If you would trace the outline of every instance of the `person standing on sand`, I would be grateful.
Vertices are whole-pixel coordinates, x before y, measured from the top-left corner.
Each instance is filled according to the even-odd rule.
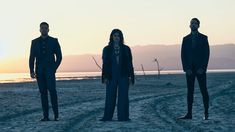
[[[186,72],[187,88],[188,89],[187,96],[188,111],[186,115],[178,119],[192,119],[192,110],[193,100],[194,88],[195,78],[197,78],[199,85],[201,93],[202,93],[204,106],[204,119],[207,120],[209,116],[208,112],[209,106],[209,97],[207,89],[206,78],[206,73],[209,59],[209,55],[210,53],[208,40],[207,36],[204,35],[198,32],[198,29],[200,25],[200,21],[196,18],[192,18],[190,23],[191,33],[183,38],[181,53],[181,56],[183,68],[184,72]]]
[[[59,43],[57,39],[49,36],[48,34],[49,30],[49,26],[47,22],[43,22],[40,24],[40,28],[41,36],[33,40],[32,41],[29,60],[30,74],[31,78],[36,78],[41,96],[41,100],[43,112],[43,117],[40,121],[49,121],[49,113],[48,96],[48,92],[49,90],[51,101],[51,102],[54,114],[54,120],[57,121],[59,116],[58,113],[58,104],[56,86],[56,82],[55,75],[56,71],[60,64],[62,60],[62,56],[61,49]],[[35,64],[35,60],[36,62],[36,66],[34,66]],[[56,59],[55,61],[55,57],[56,55]]]
[[[129,116],[129,99],[128,94],[129,86],[130,82],[133,86],[134,84],[134,73],[132,60],[132,56],[130,48],[126,45],[124,43],[123,33],[118,29],[113,29],[110,35],[109,43],[105,48],[104,46],[102,57],[103,62],[102,69],[102,83],[106,83],[106,97],[104,115],[102,119],[99,120],[102,121],[111,121],[113,117],[114,112],[116,103],[116,98],[118,92],[117,114],[119,122],[120,121],[130,121]]]

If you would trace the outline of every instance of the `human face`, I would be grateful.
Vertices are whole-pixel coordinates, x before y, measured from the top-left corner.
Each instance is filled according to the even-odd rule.
[[[48,36],[49,28],[47,25],[41,25],[40,27],[40,31],[42,36]]]
[[[118,33],[114,33],[112,37],[113,39],[114,44],[115,43],[119,43],[120,41],[120,34]]]
[[[190,25],[191,31],[198,31],[199,25],[199,23],[195,20],[191,20]]]

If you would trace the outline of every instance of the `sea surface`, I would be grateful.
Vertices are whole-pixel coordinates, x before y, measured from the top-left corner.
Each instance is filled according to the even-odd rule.
[[[89,79],[95,79],[101,76],[101,72],[60,72],[56,73],[57,80],[72,80]],[[35,81],[35,79],[31,79],[29,73],[0,73],[0,83],[13,83],[24,82],[28,82]],[[208,73],[213,73],[230,72],[235,72],[235,69],[217,69],[215,70],[208,70]],[[138,75],[156,75],[159,73],[156,71],[144,71],[146,72],[140,71],[135,71],[135,74]],[[162,73],[160,74],[183,74],[183,71],[181,70],[165,70],[160,72]]]

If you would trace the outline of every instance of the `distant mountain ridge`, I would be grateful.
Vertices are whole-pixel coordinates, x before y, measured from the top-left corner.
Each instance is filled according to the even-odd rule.
[[[135,70],[141,70],[141,64],[143,64],[145,70],[156,70],[156,63],[153,62],[154,58],[158,58],[160,63],[160,67],[164,68],[164,70],[178,70],[182,69],[180,54],[181,49],[181,45],[145,45],[143,46],[135,46],[131,47],[132,52],[133,56],[133,61]],[[93,72],[96,71],[100,71],[100,70],[93,61],[92,56],[95,58],[100,65],[102,64],[101,54],[94,54],[74,55],[64,56],[62,63],[58,71],[65,72],[85,72],[89,71]],[[226,44],[222,45],[214,45],[210,46],[210,60],[208,68],[211,69],[235,69],[235,44]],[[3,65],[2,67],[11,67],[15,70],[5,70],[1,68],[0,72],[28,72],[28,59],[21,59]],[[14,65],[17,64],[17,68],[16,65]]]
[[[181,49],[181,45],[146,45],[144,46],[137,46],[131,47],[132,52],[133,56],[133,61],[135,70],[141,70],[141,65],[142,63],[146,71],[147,70],[156,70],[156,65],[153,61],[155,57],[157,57],[160,63],[160,67],[164,68],[164,70],[178,70],[182,69],[180,54]],[[216,45],[210,46],[210,60],[208,68],[211,69],[235,69],[235,44],[227,44],[223,45]],[[92,59],[93,55],[101,66],[102,62],[101,59],[101,55],[97,55],[87,54],[85,55],[66,56],[61,67],[64,71],[97,71],[99,70]],[[68,65],[72,63],[74,65]]]

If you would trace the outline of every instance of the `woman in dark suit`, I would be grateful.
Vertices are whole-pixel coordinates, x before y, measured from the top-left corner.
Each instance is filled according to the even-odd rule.
[[[101,121],[111,121],[114,113],[116,102],[116,98],[118,94],[117,112],[118,120],[121,121],[129,121],[129,99],[128,94],[129,84],[134,84],[134,73],[132,60],[132,56],[130,48],[126,45],[124,43],[123,33],[118,29],[113,29],[110,35],[109,43],[105,48],[104,46],[102,57],[103,62],[102,69],[102,83],[106,83],[106,97],[104,115]]]

